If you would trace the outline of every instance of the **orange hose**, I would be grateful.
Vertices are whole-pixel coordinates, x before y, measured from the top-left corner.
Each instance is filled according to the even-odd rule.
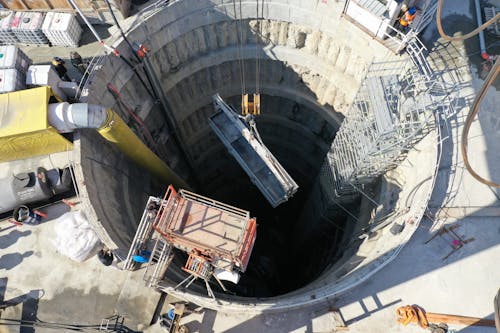
[[[445,0],[438,0],[438,4],[436,18],[437,27],[440,35],[443,38],[450,41],[461,41],[469,38],[477,34],[489,26],[493,24],[498,20],[500,20],[500,13],[497,14],[491,19],[472,31],[464,35],[460,36],[453,37],[446,34],[443,29],[441,19],[442,12],[442,8]]]
[[[396,313],[398,317],[397,319],[398,323],[400,323],[406,326],[410,323],[416,323],[423,328],[427,328],[429,325],[426,315],[423,309],[422,309],[416,305],[408,305],[397,308]]]

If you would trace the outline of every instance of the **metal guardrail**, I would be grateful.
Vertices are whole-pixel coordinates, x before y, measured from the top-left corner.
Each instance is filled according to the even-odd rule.
[[[154,215],[154,211],[150,211],[146,208],[159,205],[160,199],[150,196],[148,200],[140,222],[128,253],[127,257],[123,266],[123,270],[130,270],[134,268],[133,256],[139,253],[141,249],[147,246],[147,243],[151,236],[153,232],[153,222],[156,215]]]
[[[89,88],[91,84],[93,79],[95,76],[97,71],[101,69],[105,60],[107,56],[106,54],[102,54],[102,51],[100,51],[95,55],[94,55],[88,64],[85,72],[83,75],[82,79],[79,84],[77,91],[77,95],[74,98],[79,101],[82,96],[88,96]]]
[[[212,199],[207,197],[202,196],[195,193],[184,190],[180,190],[179,193],[184,199],[189,200],[200,203],[207,206],[212,207],[217,209],[246,219],[250,219],[250,215],[249,211],[244,210]]]

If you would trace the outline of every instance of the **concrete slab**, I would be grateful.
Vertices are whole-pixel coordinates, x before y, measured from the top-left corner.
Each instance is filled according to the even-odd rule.
[[[134,330],[141,329],[149,323],[159,298],[159,293],[144,286],[142,279],[143,271],[129,272],[123,271],[113,266],[103,266],[95,255],[83,262],[76,262],[58,253],[53,244],[55,219],[70,209],[64,204],[60,203],[40,209],[48,214],[48,218],[43,220],[41,224],[16,226],[5,220],[0,221],[0,300],[3,310],[0,315],[0,326],[5,325],[4,319],[38,320],[56,323],[98,325],[102,318],[118,313],[126,316],[125,325]],[[35,332],[50,332],[44,328],[37,328]],[[10,332],[20,331],[14,328]]]

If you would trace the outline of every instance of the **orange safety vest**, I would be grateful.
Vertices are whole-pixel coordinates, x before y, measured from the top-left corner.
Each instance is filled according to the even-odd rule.
[[[416,13],[414,14],[410,14],[408,10],[400,19],[400,24],[405,27],[409,25],[408,24],[412,22],[415,17]]]

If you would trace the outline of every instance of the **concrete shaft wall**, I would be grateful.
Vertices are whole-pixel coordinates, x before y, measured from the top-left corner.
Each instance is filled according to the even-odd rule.
[[[160,184],[150,177],[144,169],[130,161],[127,157],[104,139],[94,130],[80,130],[75,142],[75,174],[78,185],[79,193],[86,216],[92,223],[102,242],[122,259],[126,258],[127,253],[138,225],[148,198],[152,193],[161,193]]]
[[[340,4],[317,1],[266,1],[257,21],[256,2],[245,2],[241,9],[236,4],[236,16],[232,1],[194,1],[185,0],[174,2],[144,21],[137,17],[128,19],[124,28],[130,28],[129,38],[150,48],[149,56],[160,77],[162,87],[172,107],[178,126],[177,130],[195,168],[205,169],[208,160],[214,172],[205,174],[210,178],[226,165],[213,165],[223,148],[211,133],[205,118],[212,112],[211,95],[217,92],[225,99],[241,94],[240,64],[245,68],[245,85],[251,93],[255,86],[256,58],[260,59],[260,92],[269,96],[281,97],[281,102],[269,108],[264,97],[262,121],[268,129],[265,139],[279,149],[276,155],[286,163],[286,159],[297,153],[310,165],[317,164],[317,157],[325,152],[324,148],[333,138],[332,134],[342,119],[341,113],[354,96],[374,54],[385,58],[389,51],[339,17],[342,8]],[[141,105],[141,116],[152,118],[153,103],[129,68],[118,58],[110,58],[93,83],[91,99],[112,106],[114,101],[103,85],[108,81],[113,82],[132,105]],[[130,51],[120,38],[114,44],[126,57],[131,58]],[[293,112],[296,103],[304,110],[313,112]],[[311,170],[296,168],[302,174],[311,174]],[[288,108],[284,99],[293,101]],[[244,20],[234,22],[235,16]],[[186,176],[185,170],[176,170]],[[313,147],[308,151],[301,148]],[[154,126],[159,122],[149,122]]]
[[[119,89],[126,104],[139,107],[139,113],[168,149],[167,162],[185,179],[198,178],[203,186],[199,192],[204,193],[225,185],[238,189],[233,181],[239,170],[209,129],[206,118],[212,113],[211,96],[216,93],[237,106],[242,91],[240,69],[244,68],[247,91],[252,93],[258,83],[263,96],[262,111],[258,124],[264,140],[282,163],[300,178],[305,189],[311,187],[328,148],[343,117],[342,113],[353,98],[374,55],[381,59],[390,60],[393,55],[381,45],[340,17],[343,4],[330,1],[266,1],[257,21],[256,1],[249,1],[234,10],[232,1],[181,0],[172,2],[167,6],[149,13],[146,21],[141,16],[129,18],[125,25],[130,41],[145,44],[150,50],[149,57],[161,82],[162,88],[171,106],[177,126],[174,130],[180,137],[196,175],[191,174],[176,155],[177,147],[173,147],[165,130],[160,110],[131,69],[117,57],[109,56],[101,70],[92,79],[89,102],[114,107],[115,101],[107,91],[106,84],[110,82]],[[329,292],[326,286],[340,277],[332,274],[323,276],[303,290],[298,290],[275,300],[287,305],[306,303],[317,296],[316,289],[323,296]],[[120,228],[127,229],[127,224],[120,219],[112,220],[97,208],[93,210],[110,236],[114,233],[117,225],[122,224]],[[122,39],[116,36],[110,40],[126,58],[134,58]],[[108,196],[119,206],[125,204],[126,198],[116,192],[110,191]],[[93,182],[93,171],[82,168],[82,181]],[[100,206],[91,194],[87,199],[89,206]],[[133,192],[144,193],[144,188],[138,183],[136,188],[128,188]],[[260,79],[256,80],[256,60],[260,61]],[[87,140],[82,145],[96,146],[98,142]],[[345,281],[337,284],[339,289],[349,283]],[[128,238],[132,237],[135,229],[130,228]],[[235,16],[244,19],[240,22],[234,22]],[[305,290],[313,295],[305,295]]]

